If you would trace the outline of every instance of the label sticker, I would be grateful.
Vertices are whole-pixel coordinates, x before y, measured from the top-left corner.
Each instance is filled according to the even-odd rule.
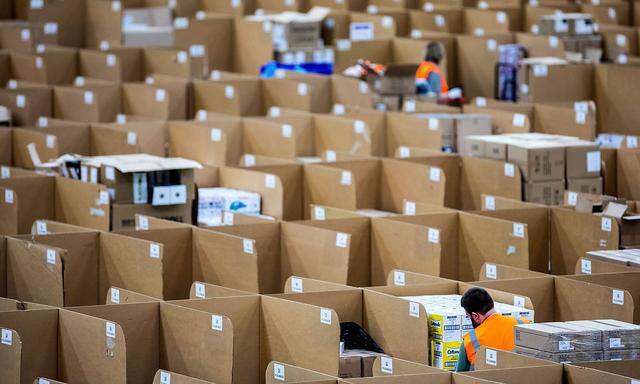
[[[418,318],[420,313],[419,308],[420,305],[418,303],[414,302],[409,302],[409,314],[411,317],[415,317]]]
[[[39,57],[39,56],[35,58],[35,64],[36,68],[41,69],[42,69],[44,64],[43,61],[42,57]],[[40,47],[40,46],[41,45],[37,46]]]
[[[592,274],[592,265],[591,260],[586,259],[582,259],[581,262],[581,272],[584,274]]]
[[[513,303],[514,306],[520,308],[525,308],[525,305],[526,301],[524,297],[515,295],[517,296],[514,296]]]
[[[537,65],[533,65],[533,73],[535,77],[546,77],[548,74],[548,69],[547,65],[541,64],[535,64]]]
[[[357,134],[364,134],[366,125],[364,121],[360,120],[356,120],[354,123],[354,132]]]
[[[8,204],[13,204],[14,202],[14,194],[13,190],[7,189],[5,191],[5,202]]]
[[[116,327],[115,323],[106,321],[105,326],[106,337],[115,338],[116,336]]]
[[[277,188],[276,187],[276,176],[272,174],[269,174],[265,175],[265,187],[271,189]]]
[[[249,254],[253,254],[254,252],[254,247],[253,240],[249,239],[243,239],[243,249],[245,253]]]
[[[476,101],[475,103],[477,107],[486,107],[487,103],[487,102],[486,98],[482,97],[477,97],[475,101]]]
[[[203,57],[205,54],[205,49],[204,45],[198,44],[194,44],[189,47],[189,54],[193,57]]]
[[[567,202],[569,206],[576,206],[577,204],[578,194],[575,192],[568,192],[567,197]]]
[[[155,96],[155,101],[158,102],[164,102],[166,98],[166,92],[165,90],[160,88],[161,89],[156,89]]]
[[[389,374],[393,374],[393,361],[390,357],[382,356],[380,357],[381,367],[381,372]]]
[[[233,99],[235,95],[235,89],[233,86],[229,85],[228,84],[225,88],[224,93],[225,91],[225,97],[228,99]]]
[[[486,364],[493,366],[496,366],[497,364],[497,354],[496,350],[490,349],[486,349]]]
[[[47,224],[45,221],[39,220],[37,221],[36,222],[36,234],[40,235],[44,235],[48,233],[47,228]]]
[[[409,148],[405,146],[402,146],[398,148],[399,156],[401,158],[406,158],[410,157],[410,150]]]
[[[222,137],[222,132],[220,129],[216,128],[212,128],[210,132],[210,137],[211,141],[216,142],[220,142]]]
[[[589,109],[589,103],[585,101],[578,101],[574,103],[574,110],[575,112],[579,112],[588,113]]]
[[[325,157],[327,162],[335,162],[337,158],[337,155],[335,151],[331,150],[327,150],[325,153]]]
[[[112,1],[111,4],[111,10],[114,12],[120,12],[121,8],[121,2],[119,1]]]
[[[326,218],[325,211],[324,207],[315,206],[314,209],[314,215],[315,219],[320,220],[325,220]]]
[[[148,230],[149,228],[149,224],[148,217],[144,216],[138,216],[138,228],[137,226],[136,230]]]
[[[558,48],[559,46],[559,40],[557,36],[550,36],[549,39],[549,46],[552,48]]]
[[[283,126],[282,124],[281,131],[282,137],[287,138],[291,138],[292,134],[293,127],[289,124],[284,124]]]
[[[359,82],[359,87],[360,93],[365,94],[369,93],[369,86],[366,82],[362,81]]]
[[[341,115],[345,114],[345,106],[342,104],[334,104],[332,110],[333,114],[337,115]]]
[[[612,303],[618,305],[624,305],[624,291],[620,290],[614,290],[616,289],[612,290]]]
[[[20,94],[16,96],[16,106],[19,108],[24,108],[26,104],[26,97],[23,95]]]
[[[170,384],[171,380],[171,377],[169,372],[161,371],[160,374],[160,384]]]
[[[340,232],[336,234],[336,242],[335,240],[336,247],[342,248],[346,248],[348,245],[348,235],[349,234]]]
[[[439,120],[436,118],[429,118],[428,121],[428,126],[430,130],[434,130],[434,131],[438,130],[439,126]]]
[[[189,20],[185,17],[178,17],[174,19],[174,28],[177,29],[185,29],[189,27]]]
[[[119,289],[115,288],[111,288],[111,292],[110,297],[111,302],[115,304],[119,304],[120,302],[120,293]]]
[[[416,104],[415,100],[411,99],[410,100],[406,100],[404,103],[404,111],[410,113],[415,112],[416,108]]]
[[[285,369],[283,365],[278,363],[274,363],[273,368],[274,379],[281,381],[285,381]]]
[[[321,323],[330,325],[332,322],[332,313],[330,309],[325,308],[321,308],[320,311],[320,321]]]
[[[434,17],[434,21],[437,27],[444,27],[446,23],[446,20],[444,16],[440,14],[436,14]]]
[[[485,270],[486,268],[485,274],[486,278],[491,279],[497,279],[497,268],[495,264],[487,264],[489,263],[485,264]]]
[[[561,351],[568,351],[573,350],[573,347],[571,346],[571,342],[567,340],[562,340],[558,342],[558,350]]]
[[[46,259],[48,264],[56,265],[56,251],[52,249],[47,249],[46,252]]]
[[[394,285],[399,286],[405,286],[406,282],[406,279],[405,272],[401,271],[394,271]]]
[[[97,205],[108,205],[109,203],[109,194],[107,190],[103,190],[99,191],[99,198],[98,200],[99,204]]]
[[[10,177],[10,168],[5,166],[1,166],[0,169],[0,178],[5,179]]]
[[[624,348],[624,345],[621,343],[621,339],[619,338],[610,338],[609,340],[609,344],[610,348]]]
[[[226,225],[233,225],[234,221],[234,214],[231,212],[224,212],[223,215],[223,224]]]
[[[31,36],[30,31],[29,29],[22,29],[21,32],[21,40],[24,41],[29,41]]]
[[[627,43],[627,40],[626,35],[621,34],[617,34],[616,37],[616,45],[620,47],[625,47]]]
[[[115,66],[117,62],[117,58],[116,55],[112,54],[108,54],[106,58],[106,65],[109,67],[113,67]]]
[[[487,49],[490,51],[496,51],[497,47],[497,43],[495,39],[488,39],[486,43]],[[485,31],[482,31],[482,35],[483,33]]]
[[[600,151],[593,151],[587,153],[587,172],[600,172],[601,168],[601,155]]]
[[[292,277],[291,280],[291,288],[292,292],[298,293],[302,293],[303,291],[303,282],[300,278],[294,277]]]
[[[607,217],[603,217],[601,220],[601,227],[602,231],[611,232],[612,228],[612,219]]]
[[[504,166],[504,175],[508,177],[515,177],[515,168],[514,164],[509,163],[505,163]]]
[[[38,378],[38,384],[50,384],[50,381],[46,379],[42,378]]]
[[[513,236],[515,237],[524,238],[525,232],[524,228],[524,224],[520,223],[513,223]]]
[[[107,180],[111,180],[111,181],[115,180],[115,170],[113,167],[107,166],[105,168],[105,176]]]
[[[403,214],[406,215],[415,215],[416,213],[416,203],[412,201],[405,201],[404,206]]]
[[[44,6],[44,0],[30,0],[30,8],[33,9],[42,9]]]
[[[575,120],[576,124],[583,125],[586,123],[586,114],[583,112],[576,112],[575,115]]]
[[[297,93],[301,96],[306,96],[308,92],[308,85],[305,83],[298,83],[297,88]]]
[[[434,4],[431,2],[425,2],[423,6],[423,10],[426,12],[433,12],[435,8]]]
[[[212,315],[211,320],[211,326],[212,330],[218,331],[222,331],[223,329],[223,317],[219,315]]]
[[[431,181],[435,182],[439,182],[441,178],[440,175],[440,169],[435,167],[431,167],[430,170],[429,177]]]
[[[341,172],[341,176],[340,183],[343,185],[351,185],[352,181],[352,175],[350,171],[343,171]]]
[[[94,95],[92,91],[85,91],[83,96],[83,100],[86,105],[89,105],[93,104],[94,100]]]
[[[438,229],[432,228],[428,228],[428,241],[432,243],[439,244],[439,236],[440,232]]]
[[[523,114],[517,114],[519,113],[515,114],[514,113],[513,118],[512,125],[518,127],[523,127],[525,126],[526,116]]]
[[[1,336],[0,340],[2,344],[8,345],[12,345],[12,331],[13,330],[9,329],[2,328],[1,332]]]
[[[136,132],[130,131],[128,132],[127,133],[127,144],[130,145],[136,145],[137,141],[137,136]]]
[[[195,282],[194,285],[195,295],[196,297],[204,299],[206,296],[206,292],[204,284],[197,282]]]
[[[160,257],[160,248],[159,244],[153,243],[150,244],[149,252],[149,256],[156,259]]]
[[[500,11],[496,13],[496,18],[497,22],[501,24],[505,24],[507,20],[507,16],[505,12]]]
[[[244,158],[244,162],[245,166],[250,167],[255,165],[256,163],[255,156],[250,154],[246,154]],[[274,184],[275,187],[275,182]],[[273,180],[275,181],[275,179]]]
[[[638,146],[638,137],[636,136],[627,136],[626,139],[626,143],[628,148],[637,148]]]
[[[485,204],[485,209],[488,210],[496,210],[495,199],[495,197],[493,196],[487,195],[484,200]]]

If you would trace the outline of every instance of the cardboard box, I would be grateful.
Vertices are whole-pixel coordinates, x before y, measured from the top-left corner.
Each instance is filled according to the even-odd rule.
[[[198,225],[212,226],[220,223],[222,218],[222,212],[225,211],[237,212],[252,215],[259,215],[261,211],[260,198],[259,194],[250,192],[226,188],[198,188],[198,202],[197,219]]]
[[[635,246],[640,244],[640,215],[634,214],[628,214],[628,206],[625,204],[620,204],[612,202],[609,202],[603,210],[602,215],[610,217],[616,220],[618,224],[620,236],[620,245],[627,247]]]
[[[604,355],[602,351],[567,352],[562,352],[554,353],[545,351],[541,351],[516,345],[514,352],[520,354],[541,359],[553,361],[557,363],[574,363],[596,361],[603,360]]]
[[[595,23],[591,15],[587,14],[573,13],[558,13],[554,14],[541,16],[537,24],[539,28],[539,33],[545,35],[592,35],[595,31]]]
[[[125,8],[122,15],[122,28],[123,42],[124,46],[141,47],[172,47],[174,44],[174,29],[172,25],[172,10],[168,7],[150,7],[148,8]],[[175,24],[178,25],[186,18],[179,18]]]
[[[380,79],[380,86],[379,91],[381,94],[404,95],[412,95],[416,94],[415,74],[418,67],[416,64],[395,64],[387,67],[384,74]]]
[[[623,250],[592,251],[586,253],[586,255],[589,259],[593,259],[605,261],[608,263],[613,263],[628,266],[636,267],[640,268],[640,251],[633,249],[625,249]]]
[[[559,205],[562,203],[565,186],[565,180],[558,180],[556,181],[547,181],[523,182],[524,201],[548,205]]]
[[[507,149],[508,153],[507,157],[508,161],[518,165],[522,173],[524,179],[529,182],[559,180],[565,178],[565,149],[559,144],[549,143],[545,143],[538,141],[533,141],[527,142],[523,141],[519,141],[514,143],[509,143]]]
[[[520,324],[515,326],[515,340],[516,346],[548,353],[552,354],[562,352],[576,352],[599,351],[602,349],[602,336],[600,331],[575,325],[568,325],[565,323],[555,322],[553,323],[540,323]]]
[[[471,148],[471,144],[468,141],[468,137],[474,135],[491,135],[492,130],[491,119],[488,115],[470,114],[463,114],[458,117],[456,121],[456,151],[462,156],[467,156],[474,152]]]
[[[603,177],[596,177],[594,178],[567,178],[567,184],[566,188],[568,191],[572,191],[592,194],[595,195],[601,195],[603,192]]]
[[[328,8],[313,8],[309,13],[304,14],[293,12],[286,12],[270,15],[257,15],[246,18],[247,20],[259,22],[268,22],[269,27],[265,27],[265,31],[270,32],[272,37],[273,49],[279,52],[285,52],[293,49],[316,48],[320,48],[321,22],[328,13]]]
[[[640,326],[615,320],[610,319],[608,320],[593,320],[571,321],[566,323],[574,324],[582,327],[602,331],[602,346],[605,351],[610,350],[620,350],[631,349],[636,350],[640,348]]]
[[[111,231],[126,231],[135,229],[135,215],[141,215],[169,220],[187,224],[192,224],[192,208],[193,200],[188,200],[185,204],[165,206],[154,206],[150,204],[111,204]]]
[[[377,357],[385,355],[379,353],[363,350],[345,350],[340,354],[339,375],[340,378],[348,378],[371,377],[373,376],[373,366]]]
[[[607,361],[626,360],[640,360],[640,349],[628,349],[626,350],[615,350],[617,351],[607,350],[603,351],[603,360]]]

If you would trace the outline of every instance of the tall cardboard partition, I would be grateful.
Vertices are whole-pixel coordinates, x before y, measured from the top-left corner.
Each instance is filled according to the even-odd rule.
[[[31,128],[48,135],[52,135],[56,136],[56,140],[59,153],[72,153],[82,155],[90,155],[90,129],[89,124],[49,118],[39,119],[36,127]]]
[[[194,105],[195,112],[202,110],[238,116],[258,116],[263,115],[265,110],[263,100],[262,83],[259,77],[252,75],[225,72],[214,69],[208,80],[202,80],[196,79],[193,83]]]
[[[533,104],[524,102],[512,103],[493,100],[483,97],[479,97],[475,99],[475,103],[468,104],[463,107],[465,113],[476,113],[485,114],[491,116],[493,134],[516,133],[525,133],[533,131],[534,123]]]
[[[462,210],[477,210],[482,208],[482,194],[488,194],[517,200],[521,200],[522,196],[522,177],[519,169],[512,164],[500,161],[467,157],[462,157],[462,165],[460,186],[461,206]]]
[[[3,374],[3,380],[11,384],[20,384],[20,373],[22,353],[22,343],[19,335],[15,330],[8,328],[2,328],[1,330],[3,338],[0,347],[0,370]]]
[[[387,277],[386,285],[394,285],[398,286],[413,285],[421,285],[441,283],[448,282],[454,282],[457,280],[448,279],[432,275],[423,274],[399,269],[393,269]]]
[[[273,51],[272,26],[270,22],[260,22],[244,19],[246,18],[238,18],[234,20],[234,61],[234,72],[257,75],[260,71],[260,67],[272,59]]]
[[[143,80],[142,49],[138,47],[118,47],[112,46],[109,50],[105,51],[89,49],[81,49],[78,54],[79,68],[79,75],[86,78],[110,81],[117,83],[139,81]]]
[[[380,134],[374,130],[377,127],[369,125],[365,120],[348,117],[329,115],[318,115],[314,117],[315,135],[315,153],[321,153],[328,151],[342,152],[351,155],[372,156],[374,151],[373,144],[374,138],[379,142],[380,138]]]
[[[491,98],[494,96],[495,88],[495,65],[498,60],[498,44],[511,44],[514,40],[512,34],[501,34],[493,36],[478,37],[470,35],[457,35],[457,45],[458,73],[460,76],[460,80],[465,90],[465,95],[470,98],[480,96]]]
[[[120,85],[104,81],[92,80],[83,86],[55,86],[53,94],[54,108],[53,117],[60,119],[84,122],[110,122],[114,121],[118,113],[122,112],[121,97],[121,89]]]
[[[52,159],[58,158],[60,154],[59,147],[59,141],[56,136],[30,129],[15,129],[12,131],[13,155],[13,166],[25,169],[35,169],[38,164],[42,161],[46,162]]]
[[[201,7],[199,2],[191,1],[189,5],[190,10],[185,10],[186,15],[178,15],[176,10],[176,16],[190,16],[186,28],[176,28],[174,31],[174,47],[188,51],[193,46],[202,46],[205,50],[205,54],[210,67],[216,69],[231,70],[233,66],[233,55],[232,53],[234,41],[232,38],[224,39],[212,39],[211,36],[227,36],[231,37],[233,34],[233,17],[230,15],[222,15],[218,14],[208,15],[202,18],[192,18]]]
[[[114,123],[97,124],[91,125],[91,142],[92,154],[95,156],[104,156],[108,155],[144,153],[158,156],[165,157],[166,153],[166,145],[168,134],[167,124],[162,121],[139,121],[137,122],[125,122],[124,124]]]
[[[224,287],[208,283],[194,281],[191,286],[189,294],[189,299],[193,300],[196,299],[206,299],[220,297],[245,296],[246,295],[255,295],[255,293]]]
[[[336,383],[337,378],[312,370],[303,368],[288,364],[275,361],[273,361],[268,364],[265,372],[264,383],[266,384],[289,383],[318,383],[322,382],[331,383]]]
[[[635,66],[628,66],[617,64],[600,64],[595,67],[594,93],[596,102],[598,107],[598,126],[599,132],[628,134],[633,134],[637,132],[635,123],[638,118],[638,112],[631,101],[637,98],[640,91],[638,87],[638,76],[640,69]]]
[[[559,364],[550,361],[518,354],[512,352],[488,348],[482,345],[477,352],[478,357],[474,365],[474,370],[478,371],[487,370],[511,368],[516,368],[536,366],[555,366]]]
[[[588,107],[588,111],[576,111],[572,103],[534,104],[534,125],[533,130],[537,132],[577,137],[584,140],[594,141],[596,137],[596,111],[594,102],[587,102]]]
[[[155,76],[159,74],[187,79],[192,78],[203,78],[209,74],[209,64],[206,56],[195,55],[188,53],[185,58],[182,50],[173,48],[161,47],[156,48],[146,47],[142,52],[143,61],[146,72]]]
[[[522,268],[529,267],[528,238],[526,224],[465,213],[446,213],[374,219],[372,221],[372,258],[371,265],[373,285],[384,285],[390,272],[395,269],[403,270],[464,281],[471,281],[475,280],[484,262],[500,263]]]
[[[263,296],[261,314],[261,367],[263,371],[272,360],[318,371],[335,377],[338,373],[339,363],[340,322],[354,322],[362,326],[386,353],[396,357],[426,362],[428,358],[428,326],[425,312],[420,309],[417,317],[409,314],[409,302],[382,293],[359,290],[289,294],[272,297]],[[413,338],[407,339],[406,334],[411,334]]]
[[[572,363],[571,365],[584,367],[598,370],[632,378],[639,379],[638,374],[640,371],[640,362],[637,360],[621,360],[619,361],[598,361],[594,362]]]
[[[366,146],[370,148],[369,155],[376,156],[385,156],[387,153],[386,139],[387,141],[386,124],[386,113],[382,111],[366,108],[345,108],[343,112],[337,107],[337,111],[334,107],[334,115],[338,115],[347,119],[354,120],[353,129],[355,142],[358,142],[357,134],[363,135]],[[338,149],[345,144],[338,142],[336,137],[331,137],[332,131],[319,132],[316,128],[316,136],[322,138],[324,143],[324,150],[333,148]],[[323,149],[318,146],[316,148],[317,153],[321,153]],[[366,129],[362,130],[362,124],[357,121],[363,121]],[[316,116],[316,120],[320,126],[320,116]],[[348,152],[360,152],[351,150]],[[324,126],[326,131],[326,120]],[[326,136],[328,132],[331,136]]]
[[[325,76],[317,75],[307,75],[289,74],[284,78],[272,78],[263,80],[263,85],[264,105],[267,109],[273,106],[276,106],[301,110],[318,113],[329,113],[333,104],[331,97],[331,79]]]
[[[243,120],[244,138],[244,153],[255,155],[294,159],[299,156],[313,156],[315,153],[313,142],[313,119],[309,116],[288,116],[279,118],[247,118]]]
[[[442,148],[442,132],[438,129],[434,130],[428,129],[428,121],[424,119],[420,119],[409,114],[397,112],[387,112],[387,154],[394,154],[399,147],[404,146],[417,147],[440,152]]]
[[[357,288],[342,284],[334,283],[326,281],[314,279],[295,276],[291,276],[285,280],[283,293],[292,293],[321,292],[327,291],[357,289]]]
[[[637,187],[639,182],[640,182],[638,174],[640,170],[640,150],[627,148],[622,148],[617,150],[617,157],[616,161],[617,167],[617,196],[624,198],[635,200],[640,199],[640,188]]]
[[[3,104],[11,113],[12,125],[17,126],[31,126],[36,124],[40,116],[48,117],[52,116],[53,110],[53,92],[51,86],[24,81],[16,81],[16,88],[3,88],[0,92],[0,99]],[[11,71],[7,69],[7,76],[10,76]]]
[[[361,287],[370,285],[370,219],[361,217],[360,218],[319,221],[294,222],[282,222],[281,227],[281,266],[282,285],[291,276],[304,277],[346,285]]]
[[[352,107],[371,108],[374,104],[374,94],[370,88],[368,83],[358,79],[340,75],[333,75],[331,79],[332,81],[331,85],[332,99],[333,104],[343,105],[345,106]]]
[[[105,304],[120,304],[141,303],[158,302],[163,300],[158,298],[153,297],[129,290],[124,289],[117,287],[112,286],[108,289],[105,300]]]
[[[339,39],[334,42],[335,48],[335,55],[334,72],[341,73],[360,59],[367,60],[374,63],[387,64],[392,62],[391,40],[387,39],[372,40],[366,41],[354,41],[347,39]]]
[[[455,208],[457,209],[461,207],[461,172],[463,163],[460,156],[453,154],[443,153],[439,151],[429,151],[429,152],[419,156],[407,159],[407,161],[439,168],[442,169],[445,176],[445,185],[444,206],[450,208]]]
[[[409,199],[413,201],[440,205],[444,205],[446,178],[441,168],[392,159],[381,160],[359,160],[320,164],[308,164],[304,166],[305,174],[305,216],[309,217],[309,204],[317,204],[350,210],[367,209],[375,209],[392,212],[402,212],[404,200]]]

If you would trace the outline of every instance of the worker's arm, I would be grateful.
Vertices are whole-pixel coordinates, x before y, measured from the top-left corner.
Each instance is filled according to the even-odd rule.
[[[431,72],[427,78],[427,83],[429,84],[429,88],[431,92],[438,94],[440,94],[442,90],[441,87],[441,80],[440,75],[434,72]]]
[[[456,372],[463,372],[470,371],[471,367],[471,365],[466,356],[466,350],[463,342],[460,347],[457,365],[456,368]]]

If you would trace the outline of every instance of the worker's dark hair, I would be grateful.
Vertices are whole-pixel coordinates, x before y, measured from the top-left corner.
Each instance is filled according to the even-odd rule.
[[[491,296],[485,289],[475,287],[470,289],[465,292],[461,299],[461,305],[465,310],[468,314],[475,313],[485,314],[494,308],[494,302]]]
[[[440,44],[436,42],[431,42],[427,45],[425,57],[425,61],[434,62],[432,63],[439,64],[443,58],[443,53],[442,48]]]

